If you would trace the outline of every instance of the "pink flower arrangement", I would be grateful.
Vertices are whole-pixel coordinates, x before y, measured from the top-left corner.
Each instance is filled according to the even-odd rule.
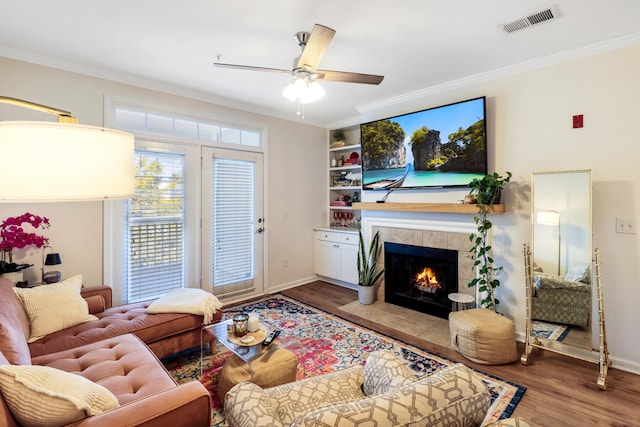
[[[38,248],[48,245],[48,238],[37,234],[33,232],[27,233],[22,226],[24,223],[29,224],[35,229],[41,228],[45,229],[50,227],[49,219],[45,217],[41,217],[27,212],[19,216],[7,218],[0,225],[0,237],[2,240],[0,243],[0,250],[6,252],[10,252],[14,249],[21,249],[32,245]]]

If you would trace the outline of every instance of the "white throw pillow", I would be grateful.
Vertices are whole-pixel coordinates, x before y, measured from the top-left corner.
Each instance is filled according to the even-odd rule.
[[[584,280],[588,277],[590,264],[585,262],[575,262],[565,276],[565,280],[579,282]]]
[[[78,324],[97,319],[97,317],[89,314],[87,302],[81,297],[80,290],[82,286],[82,275],[77,275],[56,284],[43,285],[32,288],[13,288],[25,309],[30,321],[30,337],[28,342],[36,341],[46,335]]]
[[[109,390],[79,375],[65,372],[54,368],[43,366],[3,365],[0,369],[0,390],[11,412],[21,425],[27,427],[33,426],[46,427],[60,426],[114,409],[119,406],[117,399]]]

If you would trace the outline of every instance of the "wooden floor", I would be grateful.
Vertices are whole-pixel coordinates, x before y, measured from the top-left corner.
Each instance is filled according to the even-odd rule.
[[[294,298],[330,313],[338,314],[342,317],[424,349],[526,387],[527,391],[512,416],[522,417],[533,426],[640,426],[640,376],[614,369],[609,369],[606,384],[608,390],[602,391],[597,386],[598,366],[593,363],[585,362],[547,351],[535,350],[529,359],[529,366],[524,366],[517,362],[509,365],[493,366],[479,365],[469,361],[455,351],[403,333],[401,324],[395,330],[376,323],[374,319],[366,319],[338,310],[340,306],[347,304],[357,299],[356,291],[322,282],[316,282],[284,291],[283,294]],[[524,346],[519,343],[519,350]]]

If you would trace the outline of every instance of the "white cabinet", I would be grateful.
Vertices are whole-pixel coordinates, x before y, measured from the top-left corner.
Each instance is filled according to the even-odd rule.
[[[357,284],[358,280],[357,264],[358,242],[358,234],[351,232],[338,232],[322,230],[316,230],[315,235],[315,270],[316,274],[328,278],[352,284]]]

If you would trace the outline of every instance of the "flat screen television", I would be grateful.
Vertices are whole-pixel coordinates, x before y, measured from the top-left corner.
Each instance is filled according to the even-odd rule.
[[[362,184],[364,190],[387,190],[456,187],[465,187],[475,178],[480,178],[487,174],[487,138],[485,117],[486,113],[485,96],[366,123],[360,125],[362,150]]]

